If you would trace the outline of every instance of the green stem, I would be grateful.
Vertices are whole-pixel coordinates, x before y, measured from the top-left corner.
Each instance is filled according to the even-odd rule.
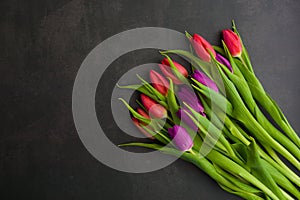
[[[258,146],[258,149],[260,156],[274,167],[291,181],[297,185],[299,188],[300,186],[300,178],[291,170],[281,161],[273,150],[271,151],[275,153],[273,154],[276,155],[276,161],[278,161],[281,163],[279,166],[278,162],[275,162],[269,155],[262,150],[260,146]],[[236,128],[242,133],[240,134],[247,135],[247,133],[237,125],[235,123]]]
[[[243,178],[247,181],[260,189],[273,199],[275,199],[279,200],[277,196],[267,187],[255,177],[242,167],[228,158],[224,156],[216,151],[212,150],[206,157],[210,160],[215,163],[219,166],[222,166],[223,169],[239,176]]]
[[[288,160],[299,170],[300,170],[300,164],[296,158],[279,143],[270,136],[261,126],[254,118],[249,111],[245,109],[243,109],[241,117],[242,116],[246,118],[243,120],[243,124],[250,130],[262,144],[268,144],[274,149]],[[266,146],[268,145],[263,145]]]

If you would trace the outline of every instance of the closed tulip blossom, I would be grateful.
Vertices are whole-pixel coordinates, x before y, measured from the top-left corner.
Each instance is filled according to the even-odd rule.
[[[146,94],[141,94],[141,100],[144,106],[150,115],[152,117],[162,119],[167,117],[167,110],[161,105],[156,102],[151,98],[145,95]]]
[[[178,125],[176,125],[171,128],[168,128],[168,133],[169,135],[172,139],[177,148],[181,151],[186,151],[190,150],[193,146],[193,141],[189,134],[187,132],[184,128]]]
[[[141,108],[137,108],[137,110],[136,111],[142,116],[147,119],[150,119],[150,117],[147,112],[146,112],[142,109]]]
[[[177,84],[181,84],[182,83],[179,79],[173,72],[170,66],[169,60],[166,58],[164,59],[163,59],[159,65],[160,69],[165,76],[171,79],[172,79],[173,83]],[[189,76],[188,75],[188,73],[186,69],[180,64],[174,61],[172,61],[174,65],[178,71],[180,73],[185,77]]]
[[[198,70],[196,70],[195,69],[194,74],[191,75],[191,77],[198,81],[200,83],[208,87],[217,92],[219,91],[217,86],[216,83],[209,78],[202,72]]]
[[[154,140],[152,139],[156,139],[144,129],[140,126],[145,124],[142,123],[137,119],[133,117],[131,118],[134,124],[139,130],[140,131],[148,138]]]
[[[216,56],[216,52],[215,51],[209,42],[207,42],[204,38],[197,34],[194,34],[192,38],[191,37],[191,42],[193,46],[195,51],[199,58],[206,62],[210,62],[211,60],[210,51],[214,57]]]
[[[188,115],[186,112],[187,112],[192,115],[191,111],[190,110],[185,108],[182,108],[178,110],[176,114],[180,119],[194,131],[197,131],[198,129],[197,125],[194,122]],[[202,116],[206,116],[205,113],[201,113]]]
[[[236,33],[231,30],[227,29],[222,31],[224,41],[230,53],[233,57],[237,57],[241,56],[242,50],[242,45],[241,41],[239,37]]]
[[[179,99],[181,101],[186,103],[191,107],[197,112],[201,112],[202,113],[204,112],[204,108],[200,101],[199,100],[196,95],[193,91],[193,90],[185,86],[184,86],[182,87],[181,87],[177,94],[177,96]]]
[[[232,73],[233,71],[233,70],[231,65],[229,61],[221,55],[217,53],[216,56],[216,60],[227,67]]]
[[[150,79],[153,86],[157,91],[164,95],[166,95],[168,91],[169,86],[169,82],[161,75],[155,71],[153,70],[151,70],[150,73]]]

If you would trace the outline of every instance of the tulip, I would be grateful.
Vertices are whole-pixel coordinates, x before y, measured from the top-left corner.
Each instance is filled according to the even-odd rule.
[[[191,111],[187,109],[183,108],[179,109],[176,113],[176,115],[187,125],[194,131],[197,131],[198,129],[197,125],[194,122],[187,114],[185,111],[187,111],[190,115],[191,113]]]
[[[226,45],[229,50],[230,54],[234,57],[239,57],[241,55],[242,51],[242,44],[240,39],[238,35],[232,31],[230,30],[223,30],[222,32],[224,41]]]
[[[180,101],[187,103],[190,107],[192,107],[196,112],[200,112],[202,113],[204,112],[204,108],[200,101],[199,100],[196,95],[192,90],[185,86],[183,87],[181,87],[177,95]]]
[[[143,117],[147,119],[150,119],[150,115],[149,117],[148,113],[146,113],[143,109],[139,108],[138,107],[136,111]]]
[[[162,119],[167,117],[167,111],[163,106],[159,104],[149,97],[144,94],[141,94],[141,100],[144,106],[150,115],[152,117]]]
[[[180,151],[186,151],[190,150],[193,146],[193,142],[190,136],[184,128],[178,125],[176,125],[171,128],[168,128],[168,132],[174,143]]]
[[[205,75],[205,74],[198,70],[196,70],[195,69],[194,74],[191,75],[191,77],[198,81],[200,83],[208,87],[217,92],[219,91],[217,86],[214,81],[213,81]]]
[[[188,75],[188,73],[185,67],[178,63],[174,61],[172,61],[174,65],[181,74],[185,77],[189,76]],[[169,60],[166,58],[165,58],[160,62],[164,65],[170,66]]]
[[[210,52],[212,53],[214,57],[216,56],[216,52],[215,51],[211,45],[211,44],[207,42],[204,38],[197,34],[194,34],[192,38],[191,37],[191,42],[193,46],[195,51],[199,58],[206,62],[210,62],[211,60]]]
[[[168,90],[169,86],[169,82],[161,75],[155,71],[153,70],[151,70],[150,73],[150,79],[153,86],[157,91],[164,95],[167,95]]]
[[[133,117],[131,118],[135,126],[147,137],[151,139],[156,139],[144,129],[141,127],[141,124],[138,119],[137,119]]]
[[[217,52],[216,56],[216,60],[227,67],[232,73],[233,71],[232,67],[229,61],[225,58],[219,54]]]
[[[159,64],[159,66],[161,70],[164,75],[172,80],[174,84],[182,84],[182,83],[176,75],[175,76],[170,66],[169,60],[166,58],[161,61],[162,64]],[[185,77],[189,76],[187,71],[183,66],[178,63],[174,61],[173,62],[174,66],[175,66],[179,73],[180,73]]]

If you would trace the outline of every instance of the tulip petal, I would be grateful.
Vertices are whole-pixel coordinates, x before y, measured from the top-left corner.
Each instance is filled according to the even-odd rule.
[[[159,104],[149,97],[143,94],[141,94],[141,100],[144,106],[150,115],[151,117],[156,118],[166,118],[167,116],[167,111],[163,106]]]
[[[190,136],[184,128],[178,125],[176,125],[171,128],[168,128],[168,132],[174,143],[180,151],[186,151],[190,150],[193,146],[193,142]]]
[[[195,70],[193,76],[192,74],[192,78],[193,78],[199,82],[200,83],[212,89],[217,92],[219,91],[217,86],[214,81],[213,81],[207,77],[204,73],[198,70]]]
[[[194,34],[192,39],[191,40],[193,46],[195,51],[199,58],[206,62],[210,62],[211,61],[210,52],[214,55],[214,57],[216,56],[216,52],[215,51],[209,42],[207,42],[204,38],[197,34]]]
[[[242,44],[240,39],[238,35],[231,30],[227,29],[222,31],[224,41],[230,52],[233,57],[239,57],[241,55],[242,51]]]
[[[166,95],[168,91],[169,85],[168,81],[161,75],[155,71],[153,70],[151,70],[150,73],[150,77],[151,83],[155,89],[161,93],[161,94]]]

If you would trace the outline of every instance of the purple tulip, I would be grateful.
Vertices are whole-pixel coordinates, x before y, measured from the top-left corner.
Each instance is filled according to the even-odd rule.
[[[203,113],[204,112],[204,108],[194,92],[192,90],[185,86],[181,87],[177,95],[180,101],[187,103],[188,105],[192,107],[195,111]]]
[[[185,108],[182,108],[178,110],[176,114],[186,125],[194,131],[198,131],[198,127],[197,126],[194,122],[188,115],[186,112],[187,112],[192,115],[191,111]],[[205,113],[199,113],[203,116],[206,116]]]
[[[216,56],[216,60],[227,67],[232,73],[233,71],[232,67],[229,61],[225,58],[219,54],[217,52]]]
[[[172,128],[168,128],[168,132],[174,143],[180,151],[185,151],[190,150],[193,146],[193,142],[190,136],[184,128],[178,125],[174,125]]]
[[[214,81],[213,81],[209,78],[202,72],[198,70],[196,70],[195,69],[194,74],[191,75],[191,77],[198,81],[200,83],[208,87],[217,92],[219,91],[217,86]]]
[[[193,120],[189,117],[185,111],[189,112],[191,115],[191,112],[189,110],[185,109],[181,109],[177,111],[176,115],[187,125],[194,131],[197,131],[198,129],[197,125],[193,122]]]

